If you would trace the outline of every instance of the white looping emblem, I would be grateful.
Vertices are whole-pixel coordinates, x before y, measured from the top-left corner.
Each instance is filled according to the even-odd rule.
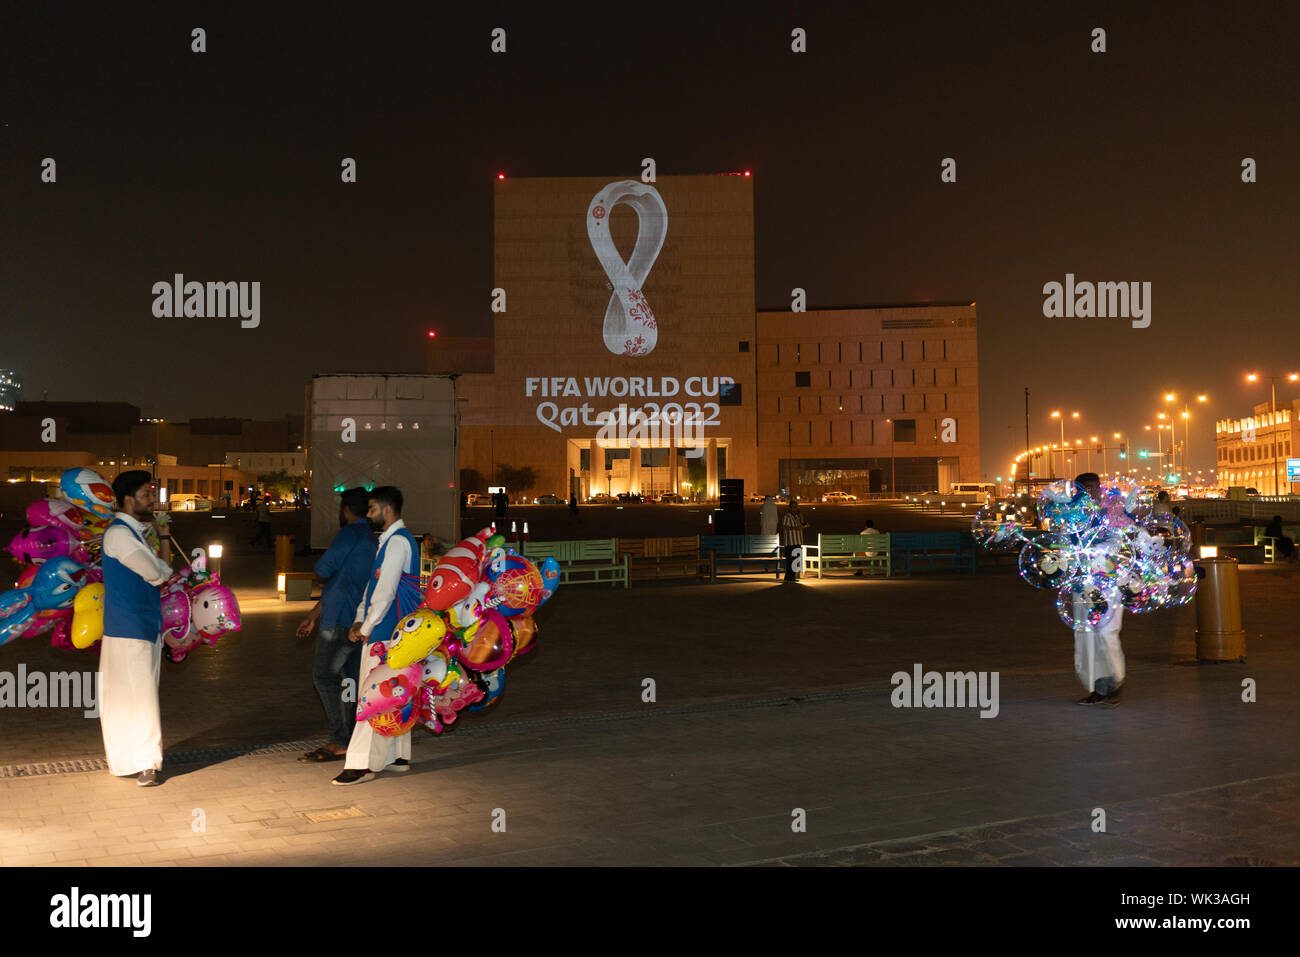
[[[657,342],[657,322],[641,287],[661,250],[666,232],[667,210],[655,187],[635,180],[623,180],[606,185],[592,200],[587,214],[587,228],[592,247],[613,288],[604,318],[603,337],[608,350],[616,355],[641,356],[652,352]],[[631,206],[638,214],[638,233],[630,260],[625,263],[616,248],[609,229],[609,214],[619,202]]]

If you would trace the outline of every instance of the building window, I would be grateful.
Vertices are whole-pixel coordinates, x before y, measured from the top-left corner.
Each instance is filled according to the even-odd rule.
[[[822,398],[820,395],[817,397],[818,403],[818,412],[820,413],[823,411],[822,406]]]
[[[843,398],[841,394],[838,399],[838,411],[842,413],[843,411]]]
[[[891,368],[890,373],[890,383],[891,387],[895,386],[895,370]]]
[[[945,359],[947,358],[946,347],[946,339],[944,339],[943,342],[943,358]]]
[[[822,360],[822,350],[821,345],[819,342],[817,345],[817,360],[819,364]]]
[[[776,345],[776,360],[777,364],[780,364],[780,345],[778,342]]]
[[[850,444],[854,443],[854,431],[855,433],[854,425],[854,421],[850,418]]]
[[[913,368],[911,371],[912,385],[915,386],[916,384],[916,370]]]
[[[850,368],[849,373],[848,384],[851,389],[853,385],[853,370]]]
[[[864,396],[859,392],[859,412],[864,412]]]
[[[923,338],[921,341],[921,357],[924,362],[926,357],[925,342]]]
[[[932,368],[932,384],[937,385],[937,367]]]
[[[881,412],[885,412],[885,402],[883,392],[880,396],[880,400]]]
[[[828,421],[828,443],[832,445],[834,441],[833,432],[833,419]]]
[[[811,373],[806,371],[795,373],[795,385],[797,388],[806,387],[810,387],[811,383]]]
[[[922,410],[924,411],[928,409],[927,401],[927,397],[925,393],[922,393]]]
[[[796,412],[802,412],[801,403],[801,396],[797,396],[796,399],[797,403],[797,407]]]
[[[828,369],[827,378],[827,386],[829,389],[832,385],[832,373]]]
[[[903,340],[900,340],[899,344],[900,346],[900,352],[899,357],[901,361],[905,359],[905,353],[904,348],[905,344]]]
[[[944,392],[944,409],[947,410],[948,408],[948,394]]]
[[[874,370],[869,370],[869,385],[874,388]]]
[[[739,352],[746,353],[750,351],[750,342],[747,340],[740,340],[739,343]]]
[[[883,350],[883,341],[881,341],[879,345],[880,349],[879,357],[879,361],[883,363],[884,359]]]
[[[724,406],[738,406],[742,404],[742,392],[740,383],[724,383],[719,385],[718,404]]]
[[[893,440],[896,442],[910,442],[914,443],[916,440],[916,425],[914,419],[902,419],[893,421]]]
[[[863,362],[863,344],[859,341],[859,362]]]
[[[843,362],[842,349],[842,343],[837,343],[837,349],[838,361]]]
[[[605,449],[605,470],[612,470],[614,461],[620,459],[626,459],[630,460],[630,449]]]
[[[779,413],[781,410],[781,397],[777,396],[776,400],[777,404],[777,412]]]
[[[813,442],[813,424],[811,420],[809,420],[808,425],[808,440],[810,446]]]
[[[796,364],[801,364],[801,344],[796,344]]]
[[[901,409],[906,412],[906,397],[905,393],[900,396],[901,400]]]

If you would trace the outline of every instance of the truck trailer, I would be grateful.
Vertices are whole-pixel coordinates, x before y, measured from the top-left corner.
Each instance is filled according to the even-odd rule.
[[[326,548],[338,530],[338,507],[342,490],[353,487],[398,486],[404,498],[403,519],[408,529],[418,537],[426,533],[451,541],[459,540],[458,423],[455,376],[440,375],[400,375],[328,374],[313,376],[306,389],[307,459],[311,477],[311,548]]]

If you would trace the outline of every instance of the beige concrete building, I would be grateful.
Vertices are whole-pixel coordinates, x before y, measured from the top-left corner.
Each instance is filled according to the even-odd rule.
[[[1291,494],[1300,490],[1300,483],[1287,482],[1287,459],[1300,457],[1300,430],[1296,427],[1300,419],[1300,399],[1279,403],[1275,415],[1270,411],[1270,403],[1266,402],[1255,405],[1251,417],[1219,420],[1215,422],[1218,483],[1220,487],[1242,486],[1255,488],[1261,495]]]
[[[504,470],[530,466],[538,478],[529,494],[687,493],[714,498],[723,478],[742,478],[751,492],[790,489],[807,498],[834,489],[851,492],[922,491],[956,481],[979,481],[976,316],[974,303],[758,313],[755,308],[753,181],[746,175],[661,176],[655,184],[604,177],[499,180],[496,185],[492,340],[429,337],[429,371],[461,373],[461,468],[466,492],[499,483]]]

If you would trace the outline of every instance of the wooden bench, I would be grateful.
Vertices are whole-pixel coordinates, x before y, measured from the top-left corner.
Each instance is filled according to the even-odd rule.
[[[769,571],[769,565],[777,578],[781,576],[779,535],[744,535],[726,536],[700,536],[700,548],[714,553],[715,573],[725,564],[735,563],[737,574],[743,574],[747,562],[761,562],[764,571]]]
[[[656,580],[668,578],[705,577],[712,581],[716,580],[715,552],[702,550],[699,536],[652,538],[617,538],[617,551],[620,557],[629,563],[629,577],[638,580]]]
[[[864,535],[859,534],[837,535],[818,534],[817,545],[804,545],[804,569],[808,572],[816,571],[817,578],[822,578],[826,569],[839,568],[868,571],[888,577],[892,573],[891,534],[880,533]]]
[[[929,569],[950,569],[969,568],[973,576],[977,566],[977,548],[969,532],[948,532],[910,533],[893,533],[891,540],[895,569],[901,565],[905,576],[911,574],[913,564]]]
[[[523,543],[521,554],[537,562],[551,556],[561,565],[561,584],[604,583],[616,584],[621,582],[625,588],[629,587],[630,578],[628,556],[618,554],[616,538],[592,540],[554,541],[531,541]]]

